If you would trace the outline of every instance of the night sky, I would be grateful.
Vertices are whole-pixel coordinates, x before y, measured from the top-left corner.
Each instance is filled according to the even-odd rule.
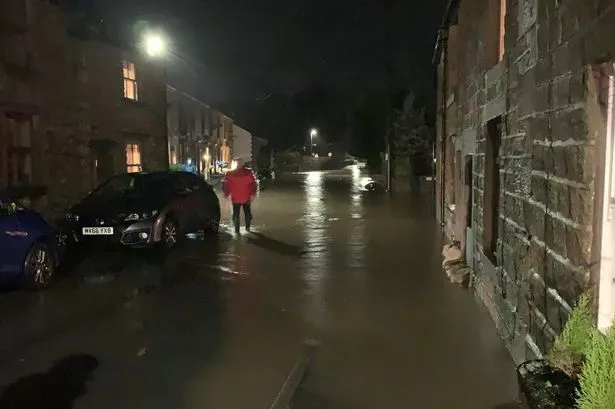
[[[173,42],[174,54],[170,62],[172,75],[184,79],[193,79],[190,92],[211,102],[232,100],[236,98],[258,98],[274,93],[292,94],[310,87],[344,88],[383,87],[386,83],[384,59],[385,16],[383,0],[80,0],[82,7],[95,10],[115,32],[121,32],[125,40],[135,36],[135,22],[141,20],[164,26]],[[436,32],[445,8],[446,0],[393,0],[391,24],[394,86],[422,90],[433,88],[431,60]]]

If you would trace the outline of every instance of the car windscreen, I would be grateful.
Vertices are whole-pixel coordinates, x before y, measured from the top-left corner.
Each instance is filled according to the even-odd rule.
[[[117,176],[109,180],[100,186],[89,195],[90,198],[97,198],[121,195],[135,195],[139,194],[141,187],[140,178],[138,174],[126,174],[124,175]]]
[[[166,173],[153,173],[151,174],[143,175],[141,182],[141,188],[144,194],[165,194],[173,191],[173,190],[177,184],[176,178],[172,174]]]

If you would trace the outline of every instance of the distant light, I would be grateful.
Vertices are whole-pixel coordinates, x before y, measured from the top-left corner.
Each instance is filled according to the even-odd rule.
[[[328,154],[329,159],[330,158],[334,155],[330,152]]]
[[[166,53],[166,42],[163,37],[159,34],[154,33],[150,33],[145,36],[145,49],[148,55],[152,57],[159,57]]]
[[[231,165],[230,170],[234,170],[237,169],[238,165],[238,162],[235,160],[234,159],[231,163]]]
[[[319,158],[319,157],[318,153],[315,153],[314,156],[314,158]]]
[[[317,136],[318,134],[318,133],[317,129],[313,128],[310,131],[310,136],[313,137]]]
[[[192,164],[192,159],[190,158],[187,159],[187,164],[190,165]]]

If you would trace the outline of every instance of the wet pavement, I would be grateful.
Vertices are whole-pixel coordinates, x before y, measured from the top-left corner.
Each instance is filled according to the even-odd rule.
[[[254,204],[255,232],[234,237],[227,223],[218,238],[193,238],[171,254],[138,251],[92,255],[72,268],[69,274],[44,293],[8,292],[0,295],[0,384],[6,388],[0,396],[0,408],[199,408],[226,409],[269,408],[309,342],[313,353],[292,404],[293,408],[341,408],[492,409],[516,399],[515,369],[486,311],[476,303],[470,293],[450,284],[441,269],[439,232],[424,198],[390,197],[363,189],[368,180],[358,173],[311,173],[285,177],[261,192]],[[228,203],[224,202],[226,223],[231,215]]]

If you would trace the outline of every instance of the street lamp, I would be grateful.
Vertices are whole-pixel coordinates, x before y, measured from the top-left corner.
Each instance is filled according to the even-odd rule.
[[[313,138],[317,136],[318,134],[318,133],[317,129],[313,128],[310,131],[310,156],[313,156]]]
[[[144,35],[144,46],[145,50],[150,57],[160,57],[167,53],[167,43],[162,35],[158,33],[150,32]]]
[[[151,60],[161,60],[168,52],[168,47],[167,40],[161,33],[148,30],[141,33],[142,50],[148,55]],[[165,137],[167,148],[167,167],[169,167],[172,161],[170,157],[171,145],[167,128],[166,119],[166,113],[162,116],[165,122],[164,126],[166,131],[165,133]],[[166,90],[166,68],[163,63],[162,70],[162,74],[163,78],[162,82],[165,92]],[[165,111],[166,109],[166,103],[165,105]]]

